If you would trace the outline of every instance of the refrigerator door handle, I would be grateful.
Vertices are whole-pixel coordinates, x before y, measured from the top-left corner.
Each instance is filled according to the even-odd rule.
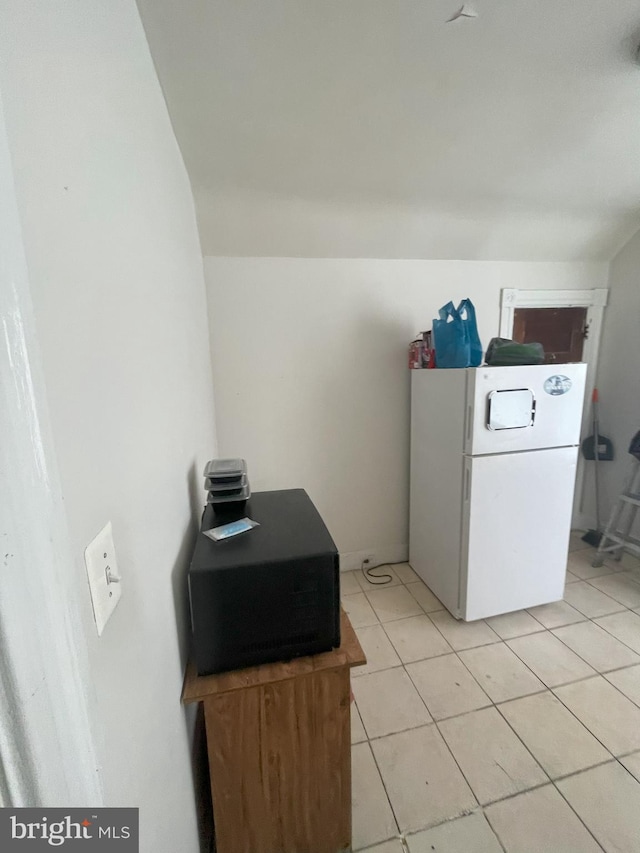
[[[470,403],[467,407],[467,414],[466,437],[466,441],[469,442],[471,441],[473,429],[473,407]]]

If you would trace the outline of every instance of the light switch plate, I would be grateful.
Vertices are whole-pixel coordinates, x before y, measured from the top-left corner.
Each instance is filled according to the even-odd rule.
[[[108,523],[85,549],[85,563],[87,571],[95,621],[98,635],[101,636],[105,626],[121,597],[121,585],[113,539],[112,524]]]

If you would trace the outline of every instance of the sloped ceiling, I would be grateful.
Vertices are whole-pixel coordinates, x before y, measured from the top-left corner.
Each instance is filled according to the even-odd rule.
[[[640,66],[633,61],[640,38],[640,6],[636,0],[476,0],[471,6],[479,16],[445,23],[462,0],[137,0],[194,191],[204,254],[545,260],[608,259],[640,224]]]

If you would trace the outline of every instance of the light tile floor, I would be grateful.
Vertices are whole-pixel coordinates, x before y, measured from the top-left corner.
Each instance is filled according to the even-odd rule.
[[[371,853],[518,853],[638,853],[640,849],[640,563],[630,558],[595,569],[590,565],[594,552],[572,533],[564,601],[469,624],[453,619],[407,564],[376,569],[375,574],[391,573],[392,582],[385,586],[370,584],[359,571],[341,575],[342,598],[369,661],[352,672],[353,850]]]

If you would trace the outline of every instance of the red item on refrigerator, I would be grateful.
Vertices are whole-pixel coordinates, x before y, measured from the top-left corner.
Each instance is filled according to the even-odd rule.
[[[411,343],[409,347],[409,358],[408,363],[409,369],[420,369],[422,366],[422,341],[418,340]]]

